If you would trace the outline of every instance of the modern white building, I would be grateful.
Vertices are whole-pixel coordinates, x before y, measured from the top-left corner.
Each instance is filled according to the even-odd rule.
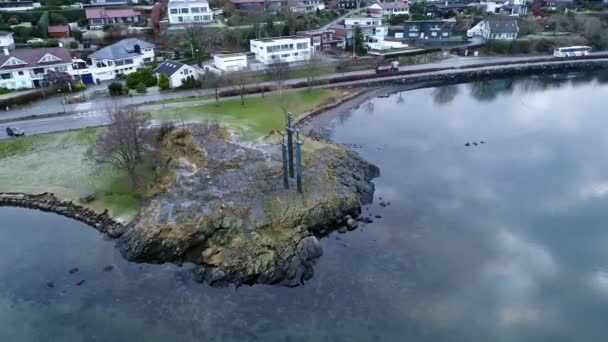
[[[0,57],[0,87],[11,89],[26,89],[45,86],[48,85],[47,75],[51,72],[62,72],[71,73],[72,69],[72,58],[68,49],[63,47],[54,47],[50,48],[41,48],[10,50],[3,48]]]
[[[290,36],[283,37],[256,39],[250,41],[250,51],[255,54],[255,59],[266,65],[270,65],[279,61],[289,63],[308,60],[311,56],[311,52],[310,39],[306,37]]]
[[[349,18],[345,18],[344,21],[344,25],[347,26],[382,26],[383,22],[383,18],[365,17],[351,17]]]
[[[167,60],[161,64],[154,70],[154,74],[158,77],[162,74],[165,74],[169,79],[169,84],[170,88],[179,88],[184,82],[186,78],[191,77],[195,79],[199,79],[202,72],[200,69],[193,66],[170,60]]]
[[[213,56],[214,60],[214,65],[218,70],[229,72],[242,70],[247,69],[248,65],[247,60],[247,55],[244,53],[234,53],[232,54],[218,54]]]
[[[10,49],[14,48],[14,44],[13,33],[11,32],[4,31],[0,31],[0,48],[6,48]]]
[[[168,14],[169,24],[174,25],[198,23],[208,23],[213,21],[213,13],[210,9],[209,4],[206,0],[169,0],[167,11]]]
[[[142,67],[146,64],[152,62],[154,58],[154,45],[136,38],[128,38],[101,49],[95,52],[89,56],[92,64],[88,70],[93,75],[95,84],[100,81],[115,79],[117,75],[123,74],[125,75],[133,72]]]
[[[0,3],[0,11],[23,11],[35,9],[41,7],[41,4],[38,2],[29,1],[25,0],[2,0]]]
[[[300,13],[311,12],[319,10],[325,10],[325,4],[323,0],[293,0],[289,2],[291,12]]]
[[[368,11],[372,16],[377,17],[385,16],[389,17],[393,15],[402,15],[409,14],[409,7],[407,1],[397,1],[393,2],[379,2],[375,3],[368,7]]]

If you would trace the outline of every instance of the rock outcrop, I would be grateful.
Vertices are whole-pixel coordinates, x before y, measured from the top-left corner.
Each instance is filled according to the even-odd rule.
[[[176,129],[167,133],[163,140],[163,149],[170,152],[163,156],[164,170],[171,178],[164,190],[151,198],[119,240],[119,246],[124,257],[129,260],[141,262],[191,262],[197,265],[194,271],[195,278],[212,286],[222,286],[260,283],[295,286],[312,277],[314,260],[323,254],[317,238],[335,227],[346,224],[345,216],[357,217],[360,212],[361,205],[372,200],[374,189],[371,179],[380,173],[377,168],[361,159],[357,154],[337,144],[306,139],[303,146],[304,194],[283,187],[281,155],[279,146],[273,137],[252,145],[239,144],[230,140],[226,131],[217,124],[191,125],[188,130]]]

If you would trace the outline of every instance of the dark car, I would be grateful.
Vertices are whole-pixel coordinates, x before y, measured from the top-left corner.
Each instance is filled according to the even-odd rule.
[[[10,126],[6,128],[6,132],[8,136],[16,137],[19,136],[23,136],[25,135],[24,131],[16,127]]]

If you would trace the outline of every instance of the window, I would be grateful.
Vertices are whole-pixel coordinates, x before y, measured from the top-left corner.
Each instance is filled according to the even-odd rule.
[[[441,34],[445,37],[447,37],[448,36],[448,32],[444,32]]]
[[[180,23],[184,21],[183,17],[179,16],[177,17],[178,21],[179,23],[180,21]]]
[[[210,21],[211,19],[211,17],[207,15],[205,16],[203,16],[203,20],[206,21]]]
[[[133,59],[125,59],[124,61],[125,65],[129,64],[133,64]]]
[[[415,32],[411,32],[410,34],[409,32],[409,37],[413,37],[414,38],[418,36],[419,35]]]
[[[305,43],[297,43],[297,49],[300,50],[306,49],[308,48],[308,44],[307,42]]]
[[[412,25],[409,27],[409,31],[419,31],[419,29],[418,25]]]
[[[10,73],[2,73],[1,75],[0,73],[0,78],[3,80],[11,79],[12,78],[12,74]]]
[[[170,13],[173,14],[178,14],[178,10],[176,9],[170,9]]]
[[[124,60],[117,60],[116,62],[115,60],[115,65],[118,66],[123,66],[125,64]]]
[[[180,13],[184,14],[188,14],[189,13],[189,9],[187,8],[181,8],[180,11]]]
[[[55,56],[50,54],[47,54],[41,58],[38,62],[38,63],[49,62],[61,61],[62,60]]]
[[[200,16],[194,16],[193,18],[195,22],[199,22],[202,21],[202,17]]]
[[[18,74],[19,76],[23,76],[24,74],[24,72],[23,71],[19,71]]]
[[[437,37],[437,32],[431,32],[431,36],[435,37],[436,35]]]
[[[2,66],[8,66],[23,65],[28,64],[14,57],[12,57],[6,61]]]
[[[44,72],[44,68],[36,68],[34,69],[33,70],[34,74],[44,74],[45,70]]]
[[[192,7],[194,8],[191,8],[192,13],[200,13],[200,8],[196,7]]]

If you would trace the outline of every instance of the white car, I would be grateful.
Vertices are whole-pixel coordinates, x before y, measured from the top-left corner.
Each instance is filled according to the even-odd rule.
[[[44,43],[44,40],[40,38],[32,38],[34,39],[27,40],[27,44],[31,44]]]

